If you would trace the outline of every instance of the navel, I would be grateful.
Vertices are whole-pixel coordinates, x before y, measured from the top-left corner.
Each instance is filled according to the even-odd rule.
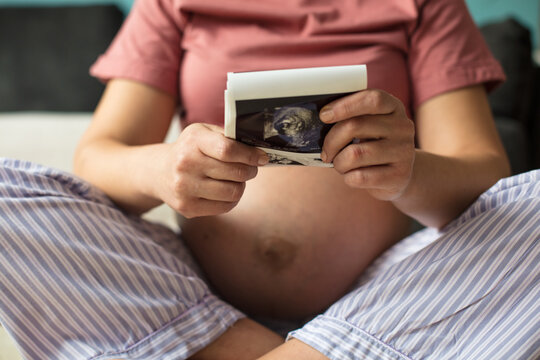
[[[255,244],[255,250],[257,258],[261,260],[263,264],[268,266],[273,270],[278,271],[282,270],[290,266],[295,260],[298,250],[298,245],[291,242],[283,238],[274,236],[258,239]]]

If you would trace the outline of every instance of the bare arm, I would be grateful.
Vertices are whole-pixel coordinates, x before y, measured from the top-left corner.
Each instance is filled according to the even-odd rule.
[[[510,175],[510,165],[496,129],[483,86],[476,86],[441,95],[428,101],[419,108],[416,121],[418,148],[411,180],[405,192],[393,203],[399,208],[428,226],[441,227],[459,215],[483,192],[501,178]]]
[[[500,178],[509,175],[508,161],[494,125],[484,88],[479,85],[439,95],[428,101],[417,110],[416,128],[407,117],[403,106],[399,100],[381,90],[366,90],[336,101],[329,106],[333,111],[332,117],[322,110],[321,117],[323,121],[336,123],[326,138],[323,149],[327,161],[333,161],[336,170],[344,175],[345,182],[353,187],[365,189],[378,199],[391,201],[401,210],[427,226],[442,227],[462,212],[480,194]],[[415,129],[419,149],[414,149]]]
[[[155,158],[159,153],[159,147],[164,145],[149,145],[161,143],[164,139],[174,113],[176,103],[173,97],[146,86],[122,80],[111,80],[107,86],[104,94],[95,112],[91,124],[80,141],[75,154],[74,163],[75,173],[102,189],[118,204],[133,212],[143,212],[160,204],[160,200],[151,195],[145,174],[153,171],[148,168],[156,164]]]
[[[126,80],[111,80],[108,85],[90,126],[81,140],[75,155],[75,172],[103,190],[114,201],[130,212],[141,213],[164,202],[187,217],[217,214],[229,211],[236,205],[243,193],[245,182],[256,175],[258,164],[267,160],[261,151],[236,142],[223,136],[221,128],[209,125],[195,124],[183,130],[176,142],[169,144],[162,144],[176,107],[176,102],[173,97],[149,86]]]

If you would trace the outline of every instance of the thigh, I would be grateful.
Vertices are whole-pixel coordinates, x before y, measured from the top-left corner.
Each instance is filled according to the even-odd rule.
[[[350,358],[407,359],[415,358],[432,359],[531,359],[539,357],[540,329],[540,301],[540,185],[540,171],[535,171],[501,181],[483,195],[461,216],[440,233],[437,239],[425,248],[390,266],[382,266],[360,286],[333,306],[325,313],[290,335],[312,346],[332,359]]]
[[[0,159],[0,320],[17,343],[24,356],[34,359],[42,358],[69,359],[89,358],[172,359],[185,358],[208,345],[243,315],[213,295],[201,277],[192,258],[175,233],[166,228],[123,213],[104,194],[87,183],[69,174],[25,162]]]

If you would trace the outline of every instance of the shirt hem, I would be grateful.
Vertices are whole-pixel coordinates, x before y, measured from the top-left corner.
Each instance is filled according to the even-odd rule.
[[[164,67],[157,64],[148,63],[140,60],[131,60],[124,58],[120,59],[102,55],[90,69],[89,73],[100,80],[101,82],[105,83],[114,78],[119,78],[137,81],[156,88],[176,97],[178,96],[178,74],[176,70]]]
[[[413,106],[415,110],[423,103],[432,98],[443,93],[456,90],[467,87],[481,84],[485,85],[487,93],[498,87],[505,80],[505,76],[498,62],[480,65],[476,64],[456,67],[447,71],[432,74],[429,78],[418,78],[414,86],[417,90],[414,93],[414,102]],[[428,89],[423,91],[417,89]]]

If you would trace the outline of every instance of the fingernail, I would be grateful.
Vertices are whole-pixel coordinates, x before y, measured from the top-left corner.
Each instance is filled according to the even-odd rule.
[[[321,153],[321,160],[324,162],[328,161],[327,160],[327,156],[325,152],[323,150]]]
[[[263,155],[259,156],[258,160],[258,164],[259,166],[263,166],[267,164],[269,161],[269,159],[267,155]]]
[[[334,118],[334,113],[332,109],[328,107],[321,109],[320,117],[321,121],[326,122],[332,121]]]

